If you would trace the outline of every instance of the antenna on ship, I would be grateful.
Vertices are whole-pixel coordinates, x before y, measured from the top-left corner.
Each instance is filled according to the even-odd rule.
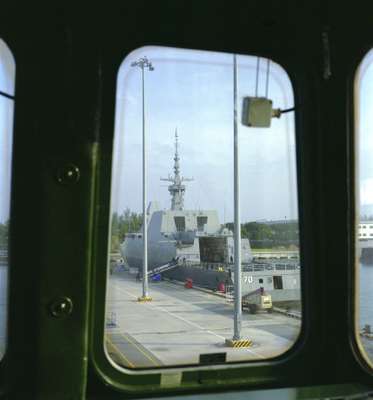
[[[171,195],[171,210],[183,210],[184,206],[184,202],[185,186],[181,183],[188,181],[193,181],[193,178],[185,178],[180,175],[180,166],[179,162],[180,160],[178,150],[178,138],[177,127],[175,130],[175,144],[174,167],[174,177],[169,174],[168,178],[161,178],[161,181],[167,181],[172,183],[167,187]]]

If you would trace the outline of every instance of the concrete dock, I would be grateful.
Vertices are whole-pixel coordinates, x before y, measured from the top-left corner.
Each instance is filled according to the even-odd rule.
[[[140,304],[137,300],[141,294],[142,283],[135,280],[134,276],[122,271],[113,273],[109,279],[107,309],[106,344],[108,352],[115,362],[125,367],[136,368],[177,365],[198,364],[209,357],[230,362],[268,359],[283,353],[293,345],[299,335],[301,321],[278,313],[260,313],[253,315],[244,311],[242,321],[242,338],[247,338],[253,341],[253,346],[246,348],[230,348],[225,345],[225,339],[231,339],[233,334],[233,305],[223,297],[193,289],[187,289],[177,284],[165,281],[150,283],[149,292],[154,301]]]

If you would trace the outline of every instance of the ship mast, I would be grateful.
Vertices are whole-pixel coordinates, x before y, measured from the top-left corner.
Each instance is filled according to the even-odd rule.
[[[179,162],[180,160],[178,152],[178,138],[177,129],[175,129],[175,144],[174,167],[174,176],[169,175],[168,178],[161,178],[162,181],[167,181],[172,183],[167,187],[171,195],[171,210],[183,210],[184,206],[184,200],[185,186],[181,183],[188,181],[193,181],[193,178],[185,178],[180,175],[180,166]]]

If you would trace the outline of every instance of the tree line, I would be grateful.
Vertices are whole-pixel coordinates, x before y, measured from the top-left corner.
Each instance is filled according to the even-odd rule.
[[[9,220],[4,223],[0,223],[0,247],[7,247],[8,245],[9,227]]]
[[[268,223],[250,222],[241,224],[241,237],[250,239],[251,248],[269,248],[280,247],[299,246],[299,230],[298,223],[293,221],[269,224]],[[226,227],[233,231],[234,229],[234,223],[227,223]]]
[[[267,248],[281,246],[299,245],[299,231],[298,222],[276,223],[271,224],[255,222],[250,222],[241,224],[241,238],[249,238],[252,248]],[[130,232],[138,232],[142,225],[142,213],[131,212],[127,207],[122,214],[115,212],[112,214],[111,227],[111,252],[118,252],[120,248],[120,244],[124,241],[125,235]],[[4,247],[8,245],[9,225],[9,220],[4,223],[0,223],[0,247]],[[234,231],[234,223],[226,223],[225,226],[232,231]]]
[[[365,214],[360,216],[360,221],[373,221],[373,215],[369,215]]]
[[[241,224],[241,237],[249,239],[252,248],[297,247],[299,246],[299,229],[297,221],[291,221],[287,222],[267,223],[253,222],[249,222]],[[120,248],[120,244],[124,241],[125,235],[130,232],[138,232],[142,225],[142,213],[133,212],[127,207],[122,214],[115,212],[112,214],[111,227],[111,252],[119,252]],[[232,231],[234,231],[234,223],[226,223],[225,226]]]
[[[111,252],[118,252],[120,248],[120,243],[122,243],[127,232],[138,232],[142,225],[142,215],[131,211],[127,208],[121,215],[116,212],[112,213],[111,228]],[[0,223],[0,248],[8,247],[9,227],[9,220],[4,223]]]
[[[130,232],[138,232],[142,225],[142,213],[131,212],[129,208],[126,208],[122,214],[115,212],[112,214],[111,227],[111,252],[119,252],[120,248],[120,244],[124,241],[125,235]]]

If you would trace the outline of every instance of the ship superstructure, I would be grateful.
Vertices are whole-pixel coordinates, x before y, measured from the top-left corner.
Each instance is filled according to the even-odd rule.
[[[157,202],[151,202],[148,207],[148,266],[150,270],[165,264],[176,258],[193,263],[199,263],[214,251],[216,262],[228,263],[233,260],[233,236],[232,232],[220,224],[217,210],[184,210],[184,197],[186,188],[183,182],[192,181],[194,178],[183,178],[180,173],[180,161],[178,145],[178,135],[176,130],[175,135],[175,149],[173,170],[174,174],[160,180],[172,183],[168,187],[171,197],[171,206],[169,210],[161,210]],[[142,251],[143,242],[141,232],[127,234],[121,248],[123,256],[130,267],[141,268],[143,260]],[[249,262],[252,258],[248,239],[242,239],[242,255],[244,262]]]
[[[183,210],[184,206],[184,201],[185,187],[182,183],[186,181],[193,181],[193,178],[185,178],[180,175],[180,160],[178,152],[178,139],[177,128],[175,131],[175,144],[174,167],[174,176],[169,175],[168,178],[161,178],[161,181],[167,181],[172,183],[167,187],[171,195],[171,210]]]
[[[183,178],[180,172],[180,164],[178,136],[175,131],[174,174],[160,180],[170,182],[168,189],[171,196],[171,207],[167,210],[161,210],[157,202],[151,202],[147,208],[148,232],[148,271],[158,270],[170,264],[170,269],[165,268],[164,276],[177,280],[183,281],[189,278],[193,279],[195,283],[215,290],[222,283],[231,284],[234,277],[234,244],[233,233],[219,222],[217,210],[192,210],[184,209],[184,198],[186,190],[184,182],[193,180],[193,178]],[[296,263],[284,261],[273,263],[254,264],[249,240],[245,237],[241,241],[242,283],[242,294],[263,286],[268,291],[277,291],[274,300],[282,301],[300,299],[300,290],[299,267]],[[141,272],[143,265],[143,239],[141,231],[127,234],[121,246],[121,252],[125,261],[131,269]]]

